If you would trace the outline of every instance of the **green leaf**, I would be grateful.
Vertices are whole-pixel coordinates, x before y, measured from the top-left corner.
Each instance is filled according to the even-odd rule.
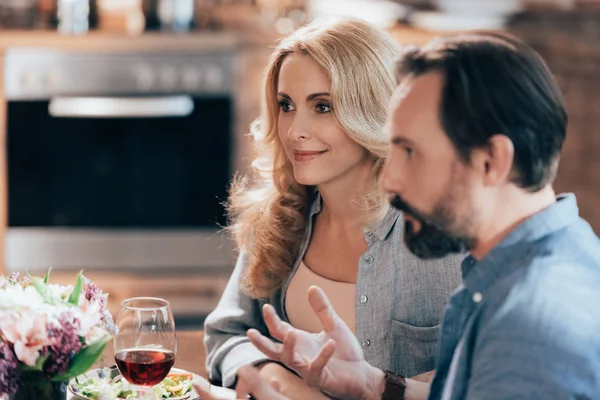
[[[47,284],[48,284],[50,275],[52,268],[50,267],[47,272],[44,279],[44,283]]]
[[[46,361],[50,356],[50,354],[46,354],[39,357],[37,361],[35,366],[30,366],[25,364],[21,364],[20,369],[20,370],[25,371],[41,371],[43,370],[43,366]]]
[[[33,284],[36,290],[40,295],[46,303],[53,305],[55,304],[54,299],[51,292],[41,278],[37,277],[32,277],[28,271],[27,273],[28,277]]]
[[[83,270],[81,270],[77,276],[77,280],[74,288],[67,302],[73,305],[78,305],[80,295],[82,290],[83,280]]]
[[[96,361],[102,354],[106,345],[112,338],[109,334],[104,337],[82,349],[71,361],[66,373],[51,379],[53,381],[68,381],[68,380],[86,372]]]

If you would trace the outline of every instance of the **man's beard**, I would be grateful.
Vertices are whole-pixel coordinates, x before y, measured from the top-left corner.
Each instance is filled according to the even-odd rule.
[[[407,203],[400,196],[396,195],[390,200],[390,205],[420,222],[420,230],[415,233],[413,223],[405,219],[405,224],[404,241],[411,252],[421,259],[427,259],[440,258],[452,253],[459,253],[471,250],[475,245],[476,240],[463,233],[452,232],[449,227],[457,223],[455,215],[452,215],[447,207],[443,207],[443,204],[438,205],[431,216],[426,216]]]

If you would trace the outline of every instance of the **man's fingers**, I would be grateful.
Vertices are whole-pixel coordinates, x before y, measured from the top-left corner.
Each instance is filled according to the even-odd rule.
[[[274,308],[268,304],[263,305],[263,317],[269,331],[273,337],[280,341],[283,341],[283,339],[290,328],[290,325],[286,323],[281,321]]]
[[[319,382],[324,368],[327,364],[333,355],[335,351],[336,343],[333,339],[329,339],[324,346],[313,360],[308,365],[306,374],[304,378],[308,384],[315,384]]]
[[[284,396],[277,392],[273,388],[265,379],[261,377],[256,369],[251,366],[244,366],[239,369],[237,373],[238,379],[237,390],[237,397],[242,398],[241,396],[248,394],[252,395],[255,398],[261,400],[287,400]]]
[[[202,400],[221,400],[214,397],[208,392],[206,390],[200,389],[194,385],[193,386],[194,388],[197,393]]]
[[[296,339],[296,335],[294,330],[289,330],[284,339],[282,352],[281,359],[282,362],[289,367],[293,368],[295,367],[294,362],[294,350]]]
[[[280,361],[282,356],[283,349],[283,345],[279,343],[276,343],[262,335],[261,333],[254,329],[247,330],[247,336],[252,344],[259,350],[273,360]]]
[[[220,400],[211,395],[210,390],[210,383],[204,380],[194,379],[195,380],[191,383],[194,389],[200,397],[201,399],[206,400]]]
[[[338,328],[343,323],[339,317],[335,312],[329,300],[321,288],[315,286],[311,286],[308,291],[308,299],[311,306],[318,317],[324,330],[330,332]]]

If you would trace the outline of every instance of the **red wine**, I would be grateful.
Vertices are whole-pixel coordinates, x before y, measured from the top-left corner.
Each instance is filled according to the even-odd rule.
[[[175,355],[172,351],[159,349],[148,350],[146,349],[129,349],[116,353],[115,358],[119,370],[126,381],[132,384],[143,386],[153,386],[161,382],[167,376],[173,365],[175,360]]]

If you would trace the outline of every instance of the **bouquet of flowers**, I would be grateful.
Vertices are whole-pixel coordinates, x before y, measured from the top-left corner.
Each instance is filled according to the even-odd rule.
[[[75,285],[62,286],[49,283],[50,269],[44,278],[27,275],[19,280],[19,273],[13,273],[10,277],[0,276],[0,399],[4,395],[10,395],[14,399],[48,399],[65,398],[65,384],[71,378],[86,372],[100,356],[115,330],[113,319],[106,307],[108,295],[104,293],[79,272]]]

